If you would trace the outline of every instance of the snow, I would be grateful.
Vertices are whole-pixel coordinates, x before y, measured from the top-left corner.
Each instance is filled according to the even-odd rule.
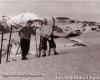
[[[69,40],[63,38],[57,39],[55,39],[55,41],[57,44],[57,50],[59,46],[60,48],[60,43],[61,45],[62,43],[61,47],[62,51],[59,51],[59,55],[55,56],[51,54],[51,56],[45,56],[47,57],[43,58],[44,57],[38,58],[33,55],[28,55],[29,60],[23,61],[22,62],[21,57],[17,58],[19,57],[15,58],[17,59],[16,63],[15,61],[13,61],[9,63],[3,63],[6,61],[2,61],[2,64],[0,64],[0,80],[56,80],[56,76],[58,75],[60,76],[67,75],[71,76],[72,75],[77,75],[75,76],[82,75],[80,76],[88,75],[95,76],[95,75],[99,77],[100,71],[100,39],[100,32],[95,32],[97,33],[84,33],[83,35],[79,36],[73,40],[77,41],[82,42],[80,40],[81,40],[87,42],[90,45],[86,47],[77,48],[73,49],[67,49],[68,47],[72,45]],[[18,77],[18,75],[33,75],[33,77]],[[42,75],[39,77],[34,77],[34,75]],[[10,76],[12,77],[5,77],[6,75]],[[64,50],[63,50],[65,47],[66,46],[67,48]],[[63,46],[62,47],[63,43],[65,46]],[[15,75],[17,76],[12,76]]]
[[[25,12],[27,13],[22,13],[18,15],[10,17],[10,20],[8,20],[8,23],[18,23],[16,24],[23,22],[27,22],[25,21],[31,20],[38,19],[37,15],[33,13],[29,12]]]

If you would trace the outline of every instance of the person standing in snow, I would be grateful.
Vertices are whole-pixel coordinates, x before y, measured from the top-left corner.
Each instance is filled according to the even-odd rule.
[[[46,56],[47,44],[48,41],[49,45],[49,54],[47,55],[50,55],[50,52],[52,48],[54,52],[54,56],[55,55],[59,54],[56,52],[56,45],[54,41],[53,35],[52,34],[53,30],[52,26],[53,27],[52,25],[48,23],[47,19],[44,19],[44,21],[42,23],[40,35],[41,35],[42,39],[41,44],[42,42],[42,49],[44,54],[41,56],[45,57]]]
[[[29,51],[30,46],[30,42],[31,34],[35,35],[36,34],[35,30],[31,27],[32,25],[32,21],[31,20],[27,21],[27,22],[26,26],[22,27],[19,31],[20,43],[22,54],[22,60],[27,60],[27,58],[28,60],[27,55]]]

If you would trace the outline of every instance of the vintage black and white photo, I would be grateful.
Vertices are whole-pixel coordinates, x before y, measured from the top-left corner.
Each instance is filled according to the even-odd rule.
[[[0,80],[100,80],[100,28],[100,1],[98,0],[0,0]]]

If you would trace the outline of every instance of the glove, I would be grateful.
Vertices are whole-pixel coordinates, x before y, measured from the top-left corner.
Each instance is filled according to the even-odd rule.
[[[48,40],[51,40],[51,37],[49,37]]]
[[[44,35],[46,36],[44,37],[48,39],[50,37],[48,35]]]

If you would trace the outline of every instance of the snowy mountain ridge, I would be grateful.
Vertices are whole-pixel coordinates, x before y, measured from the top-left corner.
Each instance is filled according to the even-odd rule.
[[[10,17],[10,20],[8,22],[12,23],[16,23],[25,22],[28,20],[31,20],[38,19],[37,15],[34,15],[36,14],[29,12],[25,12],[27,13],[22,13],[18,15]]]

